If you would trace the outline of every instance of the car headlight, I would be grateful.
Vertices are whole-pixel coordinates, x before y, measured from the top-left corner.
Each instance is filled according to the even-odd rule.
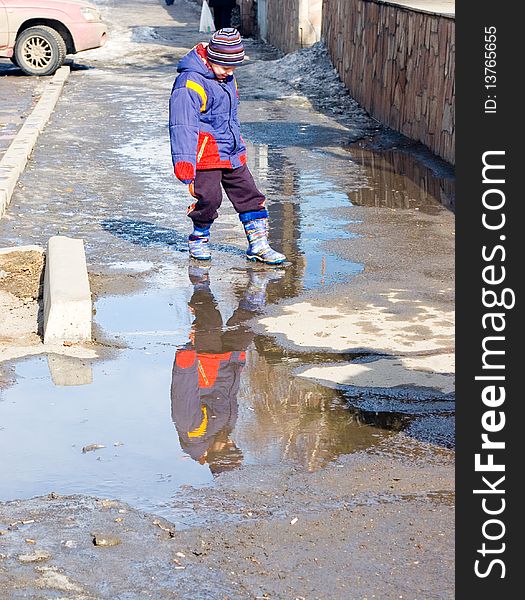
[[[97,10],[93,8],[89,7],[81,7],[80,10],[82,15],[85,19],[87,21],[93,22],[97,21],[101,21],[101,17]]]

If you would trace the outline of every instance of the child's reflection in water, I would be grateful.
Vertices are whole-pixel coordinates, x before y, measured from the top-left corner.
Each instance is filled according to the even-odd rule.
[[[252,341],[254,333],[244,324],[265,306],[267,283],[282,277],[284,270],[248,270],[249,282],[236,309],[224,326],[222,317],[210,287],[209,267],[190,265],[189,278],[194,287],[189,306],[194,316],[189,343],[177,350],[173,366],[171,391],[172,417],[176,427],[182,449],[200,464],[208,464],[213,475],[242,465],[243,453],[231,438],[238,414],[237,394],[239,389],[241,372],[245,364],[245,351]]]

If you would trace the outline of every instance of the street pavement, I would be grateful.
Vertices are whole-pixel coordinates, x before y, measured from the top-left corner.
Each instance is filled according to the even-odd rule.
[[[188,260],[186,207],[191,200],[187,188],[174,179],[169,151],[167,105],[178,59],[200,40],[197,4],[181,0],[168,7],[161,0],[99,1],[111,27],[106,47],[76,56],[66,87],[18,185],[0,231],[3,245],[44,244],[56,233],[84,239],[95,308],[93,359],[59,361],[58,355],[29,355],[4,363],[9,379],[0,391],[0,452],[6,465],[0,493],[0,521],[6,555],[0,563],[0,587],[31,597],[50,596],[59,590],[87,598],[321,598],[330,590],[330,598],[453,598],[453,406],[450,355],[453,332],[453,214],[438,202],[442,182],[406,152],[377,155],[351,143],[365,134],[361,111],[341,103],[339,114],[315,108],[318,98],[307,98],[296,85],[297,77],[326,77],[333,72],[305,51],[279,60],[275,50],[248,39],[248,63],[238,70],[242,132],[248,142],[250,166],[269,203],[272,242],[287,254],[289,264],[282,270],[253,269],[244,256],[246,245],[236,213],[225,199],[212,234],[212,259],[208,274],[214,306],[226,323],[240,305],[267,285],[260,315],[245,349],[246,361],[237,398],[238,410],[236,425],[203,461],[193,460],[179,442],[170,394],[176,351],[192,342],[192,314],[188,303],[200,281]],[[82,383],[52,376],[69,371],[87,373]],[[93,533],[115,546],[100,548],[93,543]],[[22,560],[43,562],[34,569]]]
[[[0,160],[39,98],[48,78],[41,78],[24,76],[21,72],[6,59],[0,59]]]

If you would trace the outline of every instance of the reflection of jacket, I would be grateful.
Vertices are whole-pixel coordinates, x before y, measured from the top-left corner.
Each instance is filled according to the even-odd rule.
[[[176,426],[182,449],[197,461],[208,448],[218,432],[224,430],[231,431],[235,425],[238,412],[237,398],[240,382],[240,375],[245,362],[245,352],[227,352],[216,354],[202,352],[198,354],[194,349],[179,349],[176,354],[172,375],[171,397],[172,401],[172,418]]]
[[[237,168],[246,163],[246,148],[240,136],[240,126],[237,113],[238,105],[238,94],[234,77],[230,76],[223,82],[219,82],[211,69],[205,62],[206,51],[204,44],[199,44],[179,61],[177,69],[179,73],[174,83],[171,96],[169,121],[172,158],[175,174],[183,183],[189,183],[195,178],[195,169]]]

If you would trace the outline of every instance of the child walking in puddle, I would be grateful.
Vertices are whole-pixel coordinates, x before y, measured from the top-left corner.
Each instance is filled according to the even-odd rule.
[[[238,115],[238,95],[234,71],[243,62],[245,54],[241,36],[235,28],[224,28],[215,32],[208,43],[200,43],[181,59],[177,68],[179,74],[174,83],[170,100],[170,115],[169,120],[171,149],[175,175],[182,182],[189,185],[189,191],[196,201],[188,208],[188,215],[193,223],[193,230],[188,239],[189,254],[193,259],[208,260],[212,257],[209,248],[210,229],[217,216],[222,200],[222,187],[238,214],[248,240],[247,259],[273,265],[285,262],[285,256],[271,248],[268,241],[268,212],[265,207],[265,197],[257,188],[252,175],[247,166],[246,148],[241,136]]]

